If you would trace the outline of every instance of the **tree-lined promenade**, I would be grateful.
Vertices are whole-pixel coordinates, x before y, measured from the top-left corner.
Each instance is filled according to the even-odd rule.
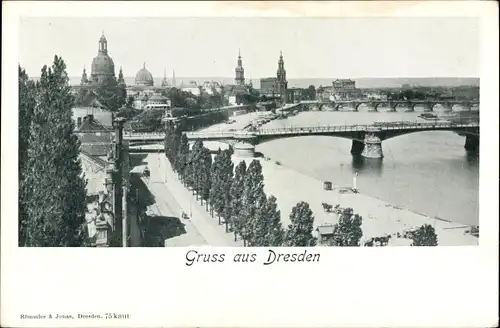
[[[277,206],[277,199],[272,195],[266,195],[264,191],[264,178],[260,161],[254,159],[249,165],[244,161],[239,162],[235,168],[232,159],[232,149],[219,150],[213,159],[209,150],[203,146],[202,140],[196,140],[190,149],[187,137],[178,126],[167,124],[165,139],[165,155],[185,187],[192,191],[193,195],[219,224],[225,224],[226,233],[233,233],[235,240],[239,237],[243,240],[245,246],[315,246],[319,243],[314,232],[314,215],[308,203],[300,202],[293,207],[289,216],[290,220],[288,227],[283,227],[280,211]],[[361,246],[363,233],[361,228],[362,217],[354,213],[353,209],[336,206],[335,210],[338,215],[338,221],[333,227],[333,238],[326,244],[330,246]],[[411,239],[414,246],[437,246],[437,240],[433,226],[425,225],[403,236]],[[388,238],[380,237],[362,244],[366,246],[387,245]],[[325,211],[332,211],[333,206],[325,204]]]

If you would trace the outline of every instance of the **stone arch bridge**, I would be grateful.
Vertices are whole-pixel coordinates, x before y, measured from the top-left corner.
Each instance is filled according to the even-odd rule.
[[[465,136],[465,150],[470,151],[479,151],[479,123],[425,122],[390,122],[390,123],[366,125],[342,125],[311,127],[296,127],[272,129],[260,129],[253,131],[240,130],[236,131],[185,132],[189,140],[217,141],[227,143],[233,147],[241,156],[253,156],[255,145],[278,139],[305,136],[331,136],[345,138],[352,140],[351,154],[356,155],[361,155],[368,158],[383,158],[382,141],[405,134],[427,131],[453,131]]]
[[[438,105],[442,106],[444,112],[452,112],[454,107],[458,105],[467,110],[472,110],[475,108],[479,111],[479,101],[461,101],[455,100],[451,101],[447,100],[413,100],[409,101],[403,100],[348,100],[344,101],[302,101],[297,104],[304,108],[310,108],[315,107],[320,110],[325,106],[330,106],[335,112],[344,107],[350,107],[356,112],[362,104],[366,106],[370,109],[368,111],[376,112],[381,106],[389,109],[389,111],[396,111],[397,108],[404,108],[406,112],[413,112],[417,106],[421,106],[424,108],[424,112],[431,112],[435,110]]]

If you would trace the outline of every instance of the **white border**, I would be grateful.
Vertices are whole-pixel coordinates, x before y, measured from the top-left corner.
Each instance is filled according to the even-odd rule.
[[[1,305],[1,326],[65,327],[202,326],[234,327],[239,326],[349,327],[382,326],[483,327],[497,325],[498,291],[498,184],[498,11],[496,2],[391,2],[299,3],[287,2],[209,3],[111,2],[103,3],[61,2],[53,3],[31,2],[4,2],[2,14],[2,154]],[[436,16],[477,17],[481,18],[481,109],[480,214],[481,238],[479,247],[397,248],[346,249],[320,248],[321,263],[264,266],[260,264],[207,264],[188,267],[184,266],[185,249],[23,249],[17,248],[17,85],[18,19],[21,14],[41,16],[262,16],[320,16],[351,17]],[[125,321],[19,321],[19,314],[56,313],[101,313],[106,312],[129,313],[131,318]],[[205,248],[200,251],[235,253],[254,249]],[[266,250],[254,250],[263,258]]]

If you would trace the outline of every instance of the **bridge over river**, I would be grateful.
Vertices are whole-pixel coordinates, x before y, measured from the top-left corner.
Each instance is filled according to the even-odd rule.
[[[236,154],[243,156],[253,156],[255,145],[278,139],[305,136],[331,136],[352,139],[351,154],[356,155],[361,155],[368,158],[383,158],[382,141],[405,134],[427,131],[453,131],[465,136],[465,149],[469,151],[477,151],[479,147],[479,122],[464,123],[442,122],[419,122],[405,121],[403,122],[389,122],[367,125],[337,125],[310,127],[294,127],[271,129],[262,128],[251,130],[217,131],[184,132],[189,140],[218,141],[230,144],[234,149]],[[164,140],[164,133],[132,133],[124,135],[124,139],[136,143],[159,142]]]
[[[468,101],[454,100],[374,100],[366,99],[364,100],[347,100],[319,101],[315,100],[311,101],[301,101],[295,104],[290,104],[288,109],[292,109],[293,107],[310,109],[315,107],[320,110],[325,106],[329,106],[333,111],[337,111],[343,108],[350,108],[354,111],[358,111],[359,107],[362,105],[368,106],[368,111],[377,112],[381,107],[388,108],[388,111],[394,111],[398,108],[404,109],[405,112],[413,112],[417,106],[423,107],[423,112],[431,112],[437,109],[437,106],[441,106],[443,112],[452,112],[460,107],[464,110],[479,110],[479,101],[472,100]]]

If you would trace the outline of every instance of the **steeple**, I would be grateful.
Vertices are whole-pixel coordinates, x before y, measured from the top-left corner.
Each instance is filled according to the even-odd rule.
[[[235,69],[235,81],[236,85],[243,85],[245,80],[244,75],[244,69],[242,65],[242,62],[240,48],[238,51],[238,55],[237,66]]]
[[[175,71],[174,69],[173,71],[172,82],[172,86],[174,86],[175,88],[176,84]]]
[[[107,40],[105,36],[104,35],[104,31],[102,31],[102,35],[100,39],[99,40],[99,48],[98,52],[100,53],[107,54]]]
[[[81,85],[84,85],[88,83],[88,79],[86,71],[85,65],[84,65],[81,81]]]
[[[284,62],[282,52],[280,49],[280,56],[278,62],[277,79],[278,89],[278,93],[280,94],[282,102],[286,104],[287,98],[287,88],[286,71],[284,67]]]
[[[280,55],[279,59],[278,64],[277,76],[278,80],[282,81],[286,81],[286,71],[284,67],[284,62],[282,52],[280,49]]]
[[[121,65],[120,68],[118,78],[118,84],[122,84],[125,85],[125,83],[123,73]]]
[[[162,87],[166,87],[168,86],[168,82],[166,73],[166,69],[164,69],[164,76],[162,82]]]

